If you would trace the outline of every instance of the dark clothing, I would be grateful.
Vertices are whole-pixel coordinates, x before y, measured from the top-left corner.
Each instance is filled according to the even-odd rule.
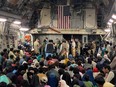
[[[49,70],[51,71],[48,71],[47,75],[48,79],[48,85],[50,85],[52,87],[57,87],[58,86],[59,76],[58,72],[53,69]]]
[[[46,51],[46,53],[53,53],[54,49],[53,44],[47,44]]]
[[[31,84],[33,87],[39,87],[39,79],[37,75],[33,75],[32,79]]]
[[[85,80],[85,75],[89,75],[89,81],[91,81],[95,87],[96,83],[94,80],[93,73],[92,69],[88,69],[85,73],[83,77],[84,82]]]

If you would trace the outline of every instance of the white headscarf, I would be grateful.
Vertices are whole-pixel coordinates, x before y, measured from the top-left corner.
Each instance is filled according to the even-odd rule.
[[[60,87],[70,87],[66,84],[65,80],[60,80],[59,83]]]
[[[114,87],[114,85],[108,82],[105,82],[103,86],[104,87]]]

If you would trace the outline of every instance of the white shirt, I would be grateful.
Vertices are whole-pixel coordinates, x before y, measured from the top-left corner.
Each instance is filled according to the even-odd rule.
[[[76,46],[76,45],[75,41],[72,41],[72,47],[75,48]]]
[[[106,82],[110,82],[114,77],[115,76],[113,71],[110,71],[107,77],[106,78],[105,82],[106,80]]]

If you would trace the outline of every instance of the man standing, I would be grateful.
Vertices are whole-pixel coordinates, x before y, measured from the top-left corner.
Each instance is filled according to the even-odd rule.
[[[74,39],[71,39],[72,42],[71,47],[72,54],[75,59],[76,53],[76,48],[75,50],[76,44]]]
[[[53,44],[53,40],[49,40],[49,42],[50,43],[46,44],[45,49],[45,57],[46,57],[50,56],[48,55],[53,56],[54,48]]]
[[[111,70],[110,66],[108,65],[107,65],[103,67],[103,70],[102,70],[105,75],[105,81],[108,82],[112,83],[112,84],[116,85],[116,70]]]
[[[36,54],[39,53],[40,53],[39,50],[40,44],[38,39],[36,39],[36,41],[34,43],[34,50]]]

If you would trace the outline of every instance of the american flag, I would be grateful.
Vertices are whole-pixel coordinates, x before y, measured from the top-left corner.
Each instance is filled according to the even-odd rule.
[[[70,7],[66,5],[59,5],[58,8],[58,14],[57,27],[59,29],[69,29],[70,27]]]

